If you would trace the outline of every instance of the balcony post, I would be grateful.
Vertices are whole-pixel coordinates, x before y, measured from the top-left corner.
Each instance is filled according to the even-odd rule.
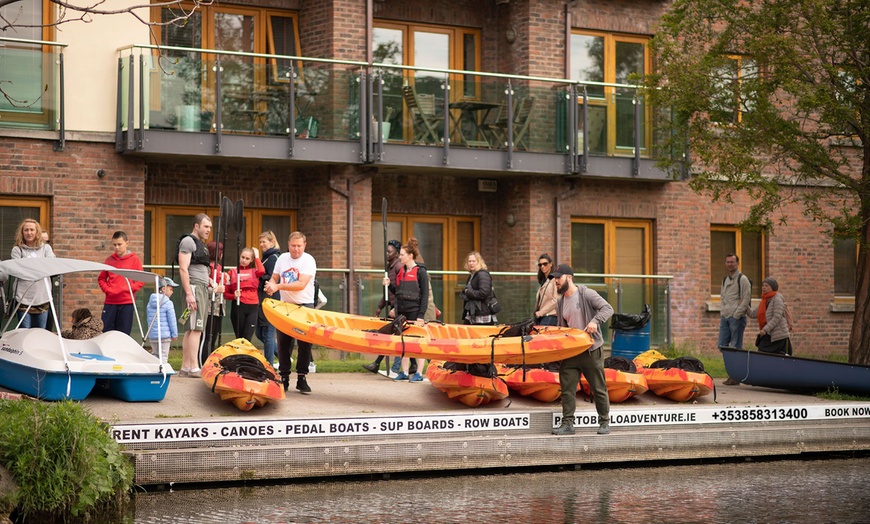
[[[295,102],[295,82],[296,74],[292,64],[292,62],[289,67],[288,100],[288,120],[289,124],[288,133],[288,157],[292,158],[294,153],[296,132],[297,134],[295,111],[296,113]]]
[[[137,150],[142,150],[144,147],[145,121],[145,59],[143,54],[139,54],[139,126],[136,137],[137,139]]]
[[[123,126],[122,117],[122,104],[123,82],[123,57],[118,57],[118,70],[116,96],[116,131],[115,142],[116,152],[120,153],[124,151],[123,134],[122,130]]]
[[[633,103],[634,123],[634,155],[632,163],[632,176],[636,177],[639,175],[641,135],[640,116],[640,105],[638,102],[638,94],[636,89],[632,102]]]
[[[443,150],[443,165],[448,166],[449,164],[449,152],[450,132],[449,127],[450,119],[449,106],[450,88],[449,77],[446,77],[444,81],[441,85],[444,94],[443,113],[443,128],[442,132]]]
[[[54,151],[63,151],[65,147],[65,110],[64,75],[64,67],[63,52],[62,47],[58,57],[59,79],[59,100],[58,115],[59,137],[54,147]]]
[[[507,110],[508,112],[506,138],[507,144],[507,160],[506,165],[507,169],[512,169],[513,165],[513,124],[514,116],[513,97],[514,91],[513,91],[511,82],[509,79],[505,92],[507,96]]]
[[[582,118],[584,134],[584,138],[582,146],[582,156],[580,170],[581,173],[586,173],[588,170],[588,159],[589,151],[588,144],[589,140],[588,129],[588,97],[587,86],[583,85],[583,95]]]
[[[578,135],[577,126],[578,121],[577,114],[577,102],[576,89],[575,85],[568,85],[565,97],[567,101],[566,129],[567,149],[567,153],[570,159],[569,166],[569,174],[576,174],[578,170],[579,152],[577,146],[577,139]]]
[[[221,153],[222,135],[222,130],[223,126],[222,121],[222,67],[220,61],[220,55],[217,55],[215,59],[215,67],[214,65],[215,78],[215,153]]]
[[[359,85],[359,126],[360,134],[359,138],[360,152],[360,161],[367,164],[370,154],[370,142],[369,138],[370,118],[370,113],[368,103],[368,93],[371,91],[368,88],[368,76],[364,70],[360,72],[358,81]]]
[[[126,121],[127,125],[127,141],[126,150],[135,150],[134,123],[134,119],[133,115],[134,111],[134,98],[135,94],[134,83],[134,67],[135,63],[133,54],[131,53],[129,57],[127,95],[128,95],[127,106],[127,117]]]

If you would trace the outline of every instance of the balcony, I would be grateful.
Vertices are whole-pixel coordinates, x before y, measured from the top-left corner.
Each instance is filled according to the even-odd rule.
[[[434,70],[395,65],[175,47],[135,45],[122,49],[119,59],[117,151],[143,157],[207,159],[211,162],[253,159],[274,163],[374,165],[384,169],[413,169],[438,172],[611,177],[667,181],[669,175],[654,166],[652,113],[635,86],[596,84],[614,91],[613,109],[603,112],[586,93],[588,86],[567,80],[456,70]]]

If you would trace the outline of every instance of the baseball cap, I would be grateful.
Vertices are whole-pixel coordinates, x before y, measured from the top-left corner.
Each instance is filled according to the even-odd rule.
[[[558,278],[564,275],[569,275],[573,276],[574,274],[573,269],[569,266],[565,264],[560,264],[551,272],[550,277],[553,278]]]
[[[168,277],[164,277],[163,280],[163,286],[177,287],[180,285]]]

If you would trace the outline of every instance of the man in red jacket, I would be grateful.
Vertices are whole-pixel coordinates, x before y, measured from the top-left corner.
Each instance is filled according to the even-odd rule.
[[[143,287],[143,282],[133,281],[107,271],[102,271],[98,278],[99,286],[106,296],[102,314],[103,332],[114,330],[121,331],[128,335],[131,331],[134,313],[133,294]],[[128,250],[128,239],[126,233],[122,231],[116,231],[112,238],[112,245],[114,253],[105,260],[105,264],[121,269],[143,270],[143,266],[138,256]]]

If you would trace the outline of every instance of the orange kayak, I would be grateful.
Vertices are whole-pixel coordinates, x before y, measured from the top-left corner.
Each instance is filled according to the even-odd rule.
[[[219,395],[222,400],[231,402],[241,411],[248,411],[255,407],[262,407],[268,402],[285,398],[281,380],[259,350],[252,345],[245,339],[240,338],[223,345],[210,354],[201,371],[202,379],[211,390]]]
[[[540,368],[527,368],[524,376],[523,369],[504,366],[499,366],[499,373],[504,379],[509,389],[517,392],[523,396],[528,396],[543,402],[552,402],[559,399],[561,392],[558,372],[551,371]]]
[[[484,377],[472,375],[464,371],[456,371],[445,369],[441,361],[431,361],[426,371],[426,375],[431,384],[438,389],[447,394],[450,399],[456,400],[470,407],[476,407],[506,398],[509,394],[507,385],[498,377]]]
[[[321,346],[345,351],[377,355],[400,356],[464,363],[486,363],[535,364],[563,360],[587,350],[594,342],[584,330],[562,327],[535,327],[533,334],[525,336],[497,336],[506,326],[443,324],[432,322],[420,325],[412,323],[406,325],[401,335],[380,333],[379,329],[387,328],[391,323],[382,319],[307,308],[266,298],[262,305],[265,316],[278,330],[295,338]]]
[[[609,400],[613,403],[621,403],[636,395],[641,394],[649,390],[645,376],[640,373],[631,373],[609,368],[604,368],[604,372],[608,391]],[[585,376],[581,376],[580,385],[582,389],[587,395],[591,395],[591,388]]]
[[[664,369],[656,368],[639,368],[646,379],[650,390],[657,395],[676,401],[683,402],[694,400],[699,397],[707,395],[713,391],[714,387],[712,378],[705,373],[690,372],[677,368]]]

